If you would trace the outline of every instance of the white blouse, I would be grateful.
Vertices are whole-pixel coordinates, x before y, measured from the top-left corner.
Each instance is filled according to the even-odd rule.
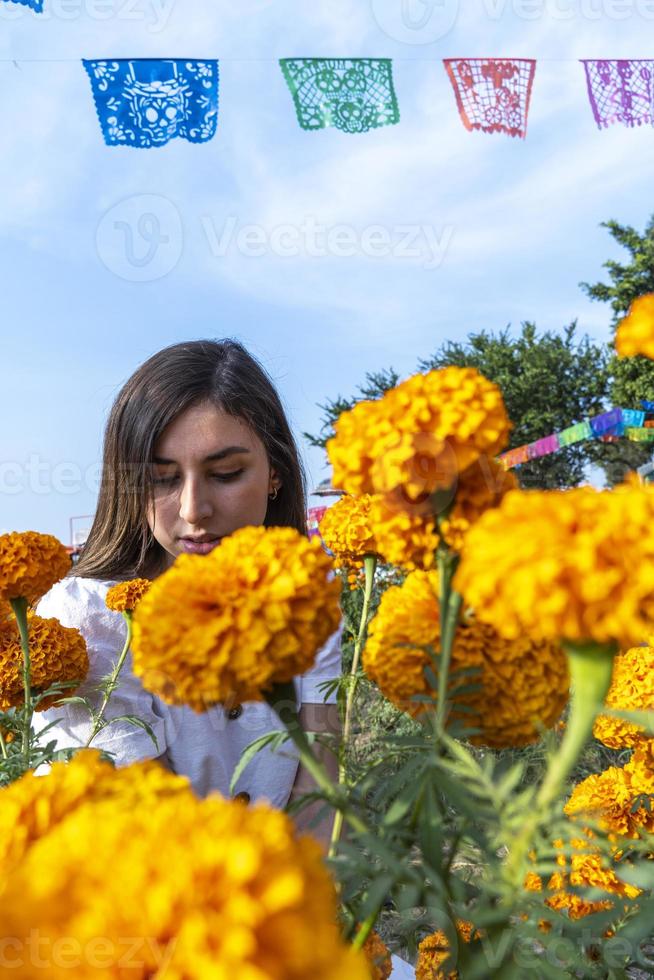
[[[169,706],[145,689],[132,670],[131,653],[127,657],[105,715],[109,719],[128,714],[138,716],[150,726],[157,740],[157,747],[144,729],[120,720],[99,732],[91,746],[113,753],[116,765],[123,766],[136,761],[164,755],[173,771],[189,778],[196,793],[201,797],[214,790],[228,797],[231,777],[243,750],[257,738],[269,731],[284,729],[282,724],[266,702],[247,702],[228,711],[218,705],[199,715],[190,708]],[[76,693],[88,697],[97,705],[100,699],[88,690],[110,673],[124,645],[127,629],[122,614],[107,609],[104,600],[109,587],[116,582],[71,576],[59,581],[39,602],[36,612],[43,617],[55,617],[65,626],[78,628],[86,640],[90,664],[88,676]],[[233,793],[247,792],[252,800],[265,797],[274,807],[283,808],[288,801],[295,779],[298,763],[297,750],[288,741],[275,753],[267,747],[255,755],[239,778]],[[35,714],[34,727],[38,730],[57,719],[45,738],[55,739],[61,748],[83,745],[92,730],[88,714],[83,705],[70,704]],[[319,685],[340,675],[342,624],[318,653],[313,668],[295,680],[299,703],[323,703],[325,699]],[[335,695],[325,700],[335,702]]]

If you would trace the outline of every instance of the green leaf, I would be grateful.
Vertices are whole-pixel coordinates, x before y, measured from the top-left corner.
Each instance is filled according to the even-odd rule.
[[[230,783],[230,793],[233,793],[238,780],[249,763],[255,756],[259,752],[264,748],[269,745],[276,751],[289,737],[285,731],[272,731],[264,734],[253,741],[244,749],[234,770]]]
[[[149,736],[153,742],[156,749],[159,753],[159,748],[158,741],[153,731],[151,726],[142,719],[134,715],[127,714],[105,720],[101,730],[103,730],[118,722],[126,722],[145,731]]]

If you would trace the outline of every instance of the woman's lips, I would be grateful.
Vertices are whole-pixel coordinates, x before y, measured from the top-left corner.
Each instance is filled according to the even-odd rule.
[[[190,554],[198,554],[202,555],[207,554],[215,548],[220,542],[221,538],[216,538],[212,540],[200,542],[197,542],[190,539],[181,538],[180,542],[183,552]]]

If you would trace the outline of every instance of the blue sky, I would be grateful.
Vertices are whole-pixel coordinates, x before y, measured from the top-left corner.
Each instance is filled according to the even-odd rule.
[[[45,0],[45,15],[0,0],[0,124],[5,135],[0,162],[0,267],[2,276],[0,531],[34,528],[68,540],[69,517],[93,512],[103,423],[119,387],[146,357],[168,343],[203,337],[237,336],[263,361],[281,391],[314,485],[327,474],[321,452],[305,448],[300,432],[319,429],[320,401],[353,391],[367,372],[392,365],[404,376],[444,341],[533,319],[539,328],[558,330],[577,317],[581,331],[606,340],[610,311],[584,297],[577,283],[602,277],[601,262],[622,255],[598,223],[610,217],[642,227],[651,214],[652,128],[598,130],[591,115],[579,58],[651,57],[654,0],[405,0],[379,0],[321,0],[312,4],[271,0]],[[200,147],[178,140],[159,150],[107,148],[102,141],[81,57],[218,57],[221,62],[221,113],[216,139]],[[302,132],[276,59],[295,56],[376,56],[393,58],[401,124],[356,136],[332,131]],[[490,55],[538,58],[527,140],[464,131],[441,58]],[[136,223],[143,213],[154,214],[169,239],[137,282],[125,254],[125,236],[111,235],[116,219],[134,226],[134,251],[147,252]],[[355,239],[354,255],[309,254],[311,227],[335,234],[341,225]],[[364,254],[362,242],[378,226],[391,244],[384,255]],[[414,228],[414,255],[403,255],[400,244],[403,226]],[[262,249],[243,247],[248,226],[256,226]],[[281,255],[279,234],[295,253]]]

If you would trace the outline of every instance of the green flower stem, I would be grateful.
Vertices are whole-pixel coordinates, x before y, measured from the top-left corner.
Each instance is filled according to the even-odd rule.
[[[459,558],[440,546],[437,553],[439,577],[440,654],[438,669],[437,716],[439,728],[444,729],[450,667],[456,629],[459,617],[462,600],[462,596],[452,590],[451,583]]]
[[[0,732],[0,750],[3,758],[7,760],[8,756],[5,740],[1,730]]]
[[[324,767],[314,755],[309,741],[297,715],[295,687],[291,682],[274,685],[269,691],[263,693],[266,700],[281,720],[292,740],[298,749],[301,763],[313,778],[327,800],[334,808],[343,813],[344,818],[355,831],[362,834],[370,833],[368,826],[352,809],[341,786],[333,784]]]
[[[24,713],[22,735],[21,750],[26,769],[29,767],[29,758],[32,712],[31,671],[31,665],[29,645],[29,633],[27,617],[28,604],[27,599],[21,597],[9,600],[17,621],[23,658]]]
[[[558,751],[551,761],[537,795],[533,812],[511,850],[507,866],[508,873],[515,887],[521,888],[524,875],[524,862],[530,848],[533,836],[539,825],[546,818],[550,808],[564,790],[566,782],[591,734],[595,717],[602,708],[611,680],[614,657],[617,651],[616,644],[602,645],[588,642],[582,644],[562,643],[567,657],[572,689],[570,713],[564,737]]]
[[[358,680],[358,669],[368,623],[369,610],[377,561],[377,555],[371,554],[364,557],[365,581],[363,603],[358,633],[355,643],[346,700],[344,724],[341,742],[339,749],[339,767],[338,782],[339,786],[344,786],[346,774],[346,754],[352,726],[354,701]],[[341,834],[343,822],[343,814],[341,810],[337,810],[335,814],[328,855],[332,857]]]
[[[122,651],[106,686],[99,712],[95,718],[91,733],[83,748],[88,748],[93,740],[101,729],[104,716],[106,709],[112,695],[116,688],[119,676],[127,656],[131,642],[132,636],[132,612],[125,610],[123,616],[127,625],[127,634],[124,646]]]
[[[380,909],[374,910],[360,926],[352,942],[353,949],[357,950],[361,950],[367,939],[372,931],[379,914]]]
[[[566,780],[591,734],[596,715],[601,709],[610,686],[614,657],[617,652],[617,645],[581,644],[564,644],[563,648],[567,657],[572,689],[572,699],[571,710],[564,737],[558,752],[548,770],[537,797],[537,805],[542,808],[548,808],[562,792]]]

